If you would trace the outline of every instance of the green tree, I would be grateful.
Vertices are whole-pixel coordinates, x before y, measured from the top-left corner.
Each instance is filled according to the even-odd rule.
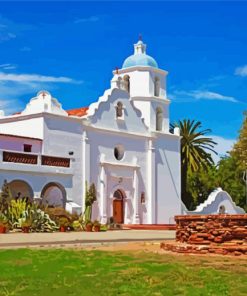
[[[4,182],[2,186],[0,197],[0,211],[2,211],[2,212],[6,210],[7,210],[9,204],[12,198],[8,183],[7,184],[7,180],[4,180]]]
[[[91,220],[92,211],[92,207],[93,203],[97,200],[97,197],[95,185],[93,182],[88,189],[88,187],[87,181],[85,185],[86,186],[86,190],[85,205],[85,211],[84,213],[85,221],[90,220]]]
[[[239,133],[239,137],[237,142],[234,146],[233,151],[230,153],[234,156],[238,163],[238,166],[243,170],[247,170],[247,112],[245,112],[244,115],[244,120],[241,128]]]
[[[180,120],[172,125],[172,128],[179,127],[180,131],[181,139],[181,183],[182,199],[187,208],[189,209],[193,208],[193,199],[191,195],[188,191],[188,186],[187,182],[189,174],[196,172],[202,168],[206,170],[214,164],[212,157],[210,152],[217,154],[213,149],[216,144],[211,138],[205,136],[212,131],[210,129],[206,129],[202,130],[201,122],[193,120],[185,119],[184,120]]]
[[[187,190],[189,195],[191,196],[192,200],[191,210],[194,210],[196,207],[198,205],[206,200],[211,192],[217,187],[218,187],[216,179],[217,179],[217,170],[216,166],[211,166],[206,169],[202,168],[201,167],[198,171],[194,172],[189,171],[187,181]]]
[[[243,181],[243,172],[236,159],[235,156],[230,155],[229,157],[222,158],[218,165],[217,180],[218,185],[224,190],[228,192],[236,204],[242,207],[245,207],[245,185]]]

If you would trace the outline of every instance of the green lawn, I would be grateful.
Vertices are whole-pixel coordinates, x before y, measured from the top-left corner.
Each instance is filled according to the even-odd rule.
[[[48,296],[75,295],[79,296],[96,295],[173,295],[247,295],[247,261],[239,258],[183,256],[169,255],[139,252],[129,252],[125,251],[119,252],[93,251],[65,249],[34,250],[21,249],[17,250],[0,250],[0,295],[37,295]]]

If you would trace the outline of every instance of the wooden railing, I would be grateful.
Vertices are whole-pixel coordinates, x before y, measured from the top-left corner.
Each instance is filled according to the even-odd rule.
[[[64,167],[70,167],[70,159],[68,158],[53,157],[49,156],[43,156],[42,154],[41,163],[43,165],[51,166]]]
[[[31,164],[36,165],[38,162],[38,155],[28,154],[13,152],[3,151],[3,161],[6,162],[12,162],[16,163]]]
[[[26,164],[38,165],[39,164],[47,166],[62,167],[69,168],[70,166],[70,158],[66,158],[49,156],[35,154],[23,153],[11,151],[2,151],[2,161],[4,162],[8,162]]]

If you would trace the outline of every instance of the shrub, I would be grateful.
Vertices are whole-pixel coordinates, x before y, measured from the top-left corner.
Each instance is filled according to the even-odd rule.
[[[73,229],[73,230],[78,231],[80,231],[84,229],[83,226],[79,220],[74,220],[76,221],[73,221],[72,225],[71,225]]]
[[[6,226],[4,227],[8,226],[8,220],[6,216],[2,213],[0,213],[0,226]]]
[[[59,224],[60,217],[61,218],[65,218],[69,221],[72,221],[71,216],[71,214],[65,210],[65,209],[61,207],[51,208],[46,207],[44,210],[50,217],[50,218],[58,224]]]
[[[68,227],[70,224],[69,220],[67,218],[63,217],[62,216],[59,220],[59,226],[62,227]]]

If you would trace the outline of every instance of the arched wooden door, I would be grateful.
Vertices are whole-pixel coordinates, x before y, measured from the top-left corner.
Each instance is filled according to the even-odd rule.
[[[118,190],[114,193],[113,198],[114,196],[113,203],[113,218],[115,223],[119,223],[120,224],[124,223],[124,209],[123,204],[124,202],[123,197],[124,199],[123,193],[119,190]]]

